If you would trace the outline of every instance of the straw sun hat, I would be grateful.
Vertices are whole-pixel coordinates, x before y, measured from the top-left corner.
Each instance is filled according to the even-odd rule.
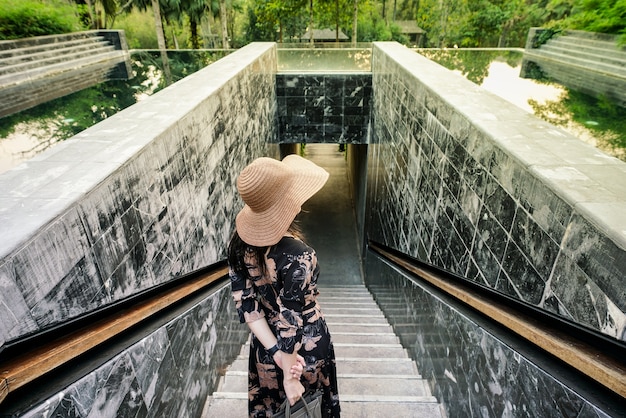
[[[280,161],[272,158],[262,157],[255,160],[241,171],[237,181],[237,188],[245,204],[243,209],[239,212],[236,218],[236,226],[238,234],[245,243],[258,247],[274,245],[282,238],[301,209],[302,204],[320,190],[329,177],[329,173],[312,162],[292,153]]]

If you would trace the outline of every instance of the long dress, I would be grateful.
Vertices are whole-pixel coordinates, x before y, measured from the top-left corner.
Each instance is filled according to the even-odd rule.
[[[319,268],[315,251],[303,242],[287,235],[274,246],[268,248],[265,257],[266,273],[261,277],[256,259],[250,252],[244,261],[252,279],[247,280],[230,269],[231,286],[239,319],[243,323],[265,318],[278,341],[277,346],[282,352],[291,353],[295,350],[305,359],[306,363],[301,380],[305,390],[323,389],[322,409],[324,417],[340,417],[335,356],[330,334],[319,304],[315,301],[318,294],[317,283]],[[286,398],[283,388],[283,373],[259,341],[252,335],[249,360],[249,417],[270,417],[280,406]]]

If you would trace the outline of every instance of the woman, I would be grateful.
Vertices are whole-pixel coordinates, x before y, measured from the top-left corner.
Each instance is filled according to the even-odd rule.
[[[340,409],[339,404],[334,351],[329,332],[316,298],[318,294],[317,283],[319,268],[315,251],[302,241],[292,224],[303,203],[320,190],[328,178],[328,174],[324,169],[297,155],[289,155],[281,161],[264,157],[255,160],[241,172],[237,182],[237,188],[245,204],[236,217],[236,231],[230,243],[228,257],[232,291],[240,321],[247,323],[252,333],[249,362],[249,417],[268,417],[276,412],[286,398],[292,406],[305,391],[319,389],[323,391],[322,409],[324,417],[339,417]]]

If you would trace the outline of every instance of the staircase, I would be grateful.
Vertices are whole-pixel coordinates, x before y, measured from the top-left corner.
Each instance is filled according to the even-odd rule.
[[[89,31],[75,33],[37,37],[6,41],[0,41],[0,117],[6,116],[110,79],[127,79],[132,77],[132,73],[127,45],[122,31]]]
[[[520,77],[524,78],[531,77],[533,72],[533,65],[537,66],[544,75],[568,87],[595,97],[606,96],[614,100],[622,106],[626,108],[626,48],[617,46],[617,36],[580,31],[568,31],[563,34],[552,38],[538,48],[532,48],[533,40],[537,32],[531,30],[524,54]]]
[[[444,417],[437,401],[430,393],[427,382],[419,375],[414,361],[408,357],[382,312],[365,286],[357,285],[344,287],[327,287],[320,289],[319,300],[333,338],[337,359],[339,393],[343,417],[397,416],[402,417]],[[242,348],[239,356],[226,372],[216,392],[208,399],[203,417],[242,417],[247,415],[247,363],[249,348],[246,343]]]

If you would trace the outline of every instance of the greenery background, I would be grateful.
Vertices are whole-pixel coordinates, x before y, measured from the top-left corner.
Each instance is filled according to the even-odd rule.
[[[11,39],[48,34],[62,33],[93,28],[125,29],[131,49],[157,49],[158,41],[155,29],[154,5],[158,3],[164,30],[165,43],[170,49],[199,48],[240,47],[252,41],[298,42],[309,26],[342,31],[354,41],[394,40],[405,43],[410,42],[401,32],[397,21],[413,21],[426,32],[421,47],[523,47],[530,27],[548,27],[557,32],[566,28],[616,34],[620,35],[621,43],[626,45],[626,0],[270,0],[0,0],[0,39]],[[353,39],[355,4],[357,8],[357,37]]]
[[[159,5],[164,46],[173,51],[168,52],[173,82],[225,55],[227,51],[198,51],[186,53],[186,49],[210,48],[232,50],[253,41],[298,42],[308,26],[340,30],[353,39],[355,4],[357,8],[356,41],[394,40],[412,46],[396,21],[412,21],[426,31],[421,47],[523,47],[530,27],[546,27],[553,34],[567,28],[602,32],[620,35],[620,42],[626,45],[626,0],[305,0],[0,0],[0,39],[12,39],[101,28],[124,29],[131,50],[157,49],[159,44],[153,6]],[[43,143],[66,139],[137,101],[138,96],[152,93],[165,86],[168,81],[155,75],[155,69],[163,68],[159,53],[136,52],[133,64],[134,79],[108,82],[44,104],[20,113],[0,119],[0,138],[8,136],[21,124],[28,122],[49,137]],[[626,161],[626,110],[601,99],[596,99],[569,91],[559,102],[533,105],[535,114],[557,125],[565,125],[570,117],[582,124],[590,120],[597,122],[597,126],[589,126],[608,139],[600,147]],[[428,57],[450,68],[460,69],[471,80],[479,84],[487,73],[492,56],[459,53],[432,52]]]

